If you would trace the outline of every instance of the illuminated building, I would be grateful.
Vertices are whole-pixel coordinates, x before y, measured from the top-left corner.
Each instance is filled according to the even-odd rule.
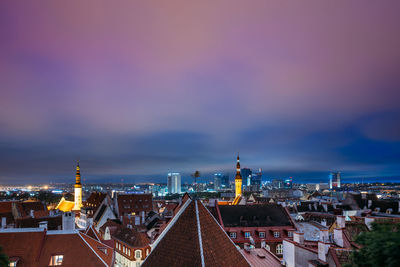
[[[79,162],[77,163],[76,172],[76,181],[74,191],[74,206],[73,210],[80,210],[80,209],[82,206],[82,187],[81,182],[80,169]]]
[[[82,186],[81,182],[80,169],[79,162],[77,163],[76,172],[76,182],[74,188],[74,201],[67,201],[63,196],[61,199],[59,203],[56,208],[56,209],[60,210],[64,212],[68,212],[74,210],[79,210],[82,206]]]
[[[214,176],[214,189],[217,190],[221,189],[222,179],[222,174],[220,173],[215,173]]]
[[[237,159],[236,173],[235,180],[235,197],[237,198],[241,196],[242,192],[242,179],[240,165],[240,161],[239,156],[238,154]]]
[[[330,184],[330,189],[336,188],[340,188],[341,186],[341,173],[339,172],[332,172],[330,175],[330,181],[329,186]]]
[[[248,168],[242,168],[241,171],[241,175],[244,181],[246,186],[250,186],[251,184],[252,170]]]
[[[168,193],[172,194],[179,193],[177,194],[181,193],[181,175],[178,173],[168,173],[167,180]]]

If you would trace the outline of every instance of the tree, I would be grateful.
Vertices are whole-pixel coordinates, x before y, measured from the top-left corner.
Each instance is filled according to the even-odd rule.
[[[391,223],[372,223],[372,231],[361,233],[356,239],[356,243],[361,245],[361,249],[352,252],[350,257],[351,261],[346,267],[376,267],[380,266],[391,267],[396,267],[400,266],[400,223],[395,224]]]
[[[200,178],[200,172],[197,170],[190,176],[194,177],[194,182],[196,185],[196,181],[199,176]]]
[[[2,249],[2,247],[0,247],[0,266],[9,266],[9,260],[7,255],[5,254],[4,253]]]

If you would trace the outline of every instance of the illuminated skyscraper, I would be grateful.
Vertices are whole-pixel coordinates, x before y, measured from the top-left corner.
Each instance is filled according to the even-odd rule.
[[[339,172],[332,172],[330,175],[330,189],[336,188],[340,188],[341,186],[341,173]]]
[[[222,181],[222,174],[220,173],[215,173],[214,176],[214,189],[217,190],[221,189]]]
[[[181,177],[180,173],[168,173],[167,180],[168,193],[172,194],[181,193]]]

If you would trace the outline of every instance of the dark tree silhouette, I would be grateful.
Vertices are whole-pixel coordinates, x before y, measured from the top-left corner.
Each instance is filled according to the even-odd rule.
[[[3,266],[5,267],[9,266],[9,261],[8,257],[3,251],[2,247],[0,245],[0,266],[3,267]]]
[[[344,267],[376,267],[380,266],[391,267],[396,267],[400,266],[400,223],[395,224],[391,223],[374,223],[372,226],[372,231],[362,233],[357,237],[356,242],[362,246],[362,248],[351,253],[351,262]]]

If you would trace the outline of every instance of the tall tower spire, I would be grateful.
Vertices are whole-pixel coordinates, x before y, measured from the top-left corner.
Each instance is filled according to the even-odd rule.
[[[82,187],[81,183],[81,179],[80,170],[79,161],[77,162],[76,171],[76,180],[75,187]]]
[[[73,210],[80,210],[80,209],[82,206],[82,188],[80,170],[79,161],[77,162],[76,171],[76,179],[74,191],[74,205]]]
[[[241,174],[240,161],[239,154],[238,152],[237,159],[236,169],[235,184],[235,197],[237,197],[241,195],[242,193],[242,178]]]

